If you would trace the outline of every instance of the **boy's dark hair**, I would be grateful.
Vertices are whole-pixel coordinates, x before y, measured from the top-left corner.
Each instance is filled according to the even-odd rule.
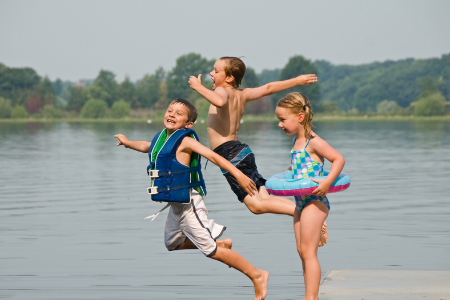
[[[238,88],[244,76],[246,69],[246,67],[244,63],[240,58],[234,57],[221,57],[220,60],[224,60],[226,62],[225,67],[225,72],[226,76],[233,76],[234,80],[231,84],[235,87],[233,88]]]
[[[179,103],[183,104],[186,108],[188,113],[188,122],[195,122],[197,118],[198,113],[197,110],[193,104],[186,100],[181,98],[176,98],[169,104]]]

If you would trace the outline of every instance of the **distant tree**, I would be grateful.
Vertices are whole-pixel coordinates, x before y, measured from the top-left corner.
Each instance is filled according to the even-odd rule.
[[[11,114],[11,118],[28,118],[29,114],[28,113],[23,105],[16,105],[12,110]]]
[[[420,99],[419,101],[415,103],[414,108],[414,116],[440,116],[445,115],[446,111],[446,102],[444,96],[440,93],[437,93],[430,95]]]
[[[115,75],[112,71],[101,70],[98,75],[93,84],[99,87],[108,94],[107,98],[102,100],[105,100],[109,107],[116,101],[117,97],[117,88],[118,84],[115,80]]]
[[[42,113],[43,118],[52,119],[62,118],[62,114],[61,109],[57,108],[52,105],[45,105],[43,108]]]
[[[438,87],[441,92],[446,99],[450,101],[450,52],[449,54],[445,54],[441,56],[440,63],[441,71],[439,75],[440,75],[438,79]]]
[[[338,107],[336,102],[327,101],[323,101],[316,105],[316,111],[313,112],[326,113],[334,113],[338,111]]]
[[[354,107],[361,111],[376,111],[378,103],[386,99],[394,99],[401,108],[409,107],[412,102],[424,96],[424,82],[429,94],[433,94],[437,90],[450,100],[450,54],[444,54],[441,58],[423,59],[414,59],[410,58],[397,61],[387,61],[353,66],[347,65],[340,65],[336,66],[324,61],[315,61],[316,65],[319,69],[320,75],[318,79],[321,84],[321,97],[338,103],[339,110],[348,110]],[[429,78],[424,81],[420,78]]]
[[[213,68],[215,60],[208,60],[204,58],[199,54],[193,53],[189,53],[189,54],[181,56],[176,60],[176,66],[169,72],[166,80],[168,89],[168,95],[169,99],[180,98],[186,98],[191,94],[191,89],[188,83],[189,78],[191,75],[198,76],[198,74],[202,74],[202,83],[206,86],[209,78],[208,74]]]
[[[165,110],[168,106],[168,104],[174,99],[169,99],[168,96],[169,93],[167,85],[165,81],[161,81],[159,87],[158,93],[159,97],[157,102],[155,103],[154,108],[158,109],[159,110]]]
[[[111,116],[114,118],[121,118],[126,117],[130,115],[130,109],[131,111],[130,105],[129,103],[121,99],[121,100],[115,102],[112,107],[111,110]]]
[[[28,99],[35,86],[40,83],[41,79],[39,75],[31,68],[10,68],[4,65],[5,64],[0,64],[0,96],[7,98],[11,100],[13,104],[17,105],[18,104],[23,105]]]
[[[81,79],[80,81],[79,79],[79,84],[80,84],[87,88],[88,87],[94,84],[95,80],[96,79]]]
[[[210,104],[206,99],[202,98],[199,98],[195,100],[194,104],[198,112],[199,117],[206,118],[207,118],[210,105]]]
[[[273,114],[274,108],[274,104],[272,99],[270,96],[266,96],[261,98],[256,101],[252,101],[247,104],[245,110],[249,113],[255,115],[257,115],[269,113]]]
[[[121,99],[130,104],[130,106],[134,108],[138,108],[140,107],[139,98],[137,94],[136,88],[134,84],[130,81],[129,77],[126,77],[124,81],[118,86],[117,92],[117,96],[120,100]]]
[[[63,91],[64,86],[62,81],[58,78],[53,84],[53,86],[54,92],[56,96],[61,96],[61,95]]]
[[[259,86],[259,81],[258,77],[255,72],[253,68],[247,66],[245,74],[243,78],[241,86],[238,88],[251,88]]]
[[[67,107],[68,103],[68,100],[71,88],[76,85],[74,83],[67,81],[63,82],[62,80],[58,79],[56,81],[52,83],[56,99],[55,102],[55,106],[63,108]]]
[[[281,70],[282,69],[278,69],[270,70],[264,69],[259,75],[258,73],[259,85],[263,85],[269,83],[269,82],[278,81],[280,80]]]
[[[248,108],[246,108],[250,114],[257,115],[261,114],[266,113],[272,109],[272,103],[271,97],[264,97],[256,101],[248,103]],[[257,75],[253,68],[247,66],[245,74],[242,81],[242,85],[238,88],[253,88],[259,86],[259,80]]]
[[[348,109],[347,113],[352,115],[356,115],[360,113],[358,109],[357,108],[353,108],[349,110]]]
[[[75,111],[79,112],[85,104],[87,102],[88,98],[85,88],[78,86],[72,86],[74,87],[70,88],[69,93],[67,105],[67,109],[70,111]]]
[[[384,100],[377,104],[377,112],[382,114],[392,112],[397,110],[400,109],[400,108],[396,102],[397,101],[394,101]]]
[[[306,59],[300,55],[296,55],[298,56],[291,57],[288,62],[282,70],[281,69],[280,80],[284,80],[289,79],[305,74],[314,74],[318,75],[318,70],[316,66],[311,61]],[[320,97],[320,84],[321,83],[317,82],[308,86],[297,86],[279,94],[283,96],[291,92],[300,92],[306,95],[312,102],[314,107],[314,102],[318,101]]]
[[[28,113],[33,114],[39,113],[42,109],[43,107],[43,103],[40,96],[38,95],[31,95],[25,104],[25,107]]]
[[[136,88],[136,92],[138,96],[139,102],[141,107],[146,108],[154,107],[152,106],[158,101],[160,97],[159,93],[160,91],[160,87],[161,83],[165,81],[165,72],[161,67],[156,70],[154,74],[151,75],[147,74],[137,83]]]
[[[363,112],[366,111],[374,111],[375,109],[376,101],[373,97],[373,93],[374,89],[373,85],[369,83],[358,88],[355,93],[353,97],[353,107]]]
[[[110,94],[98,84],[94,83],[93,85],[89,86],[86,90],[86,92],[88,99],[96,99],[106,101],[104,102],[108,103],[108,99],[110,99],[112,98]]]
[[[419,79],[419,82],[422,89],[422,92],[418,95],[417,99],[425,98],[429,96],[434,94],[439,93],[438,84],[430,77],[423,77]]]
[[[44,77],[44,79],[39,83],[35,86],[34,91],[33,93],[37,94],[40,98],[44,106],[45,105],[55,105],[56,101],[56,100],[55,94],[52,82],[47,78],[49,77]]]
[[[94,99],[89,99],[85,104],[82,109],[80,115],[83,118],[101,118],[106,117],[107,113],[108,106],[106,102],[104,100]]]
[[[8,99],[0,97],[0,118],[10,118],[12,110],[11,101]]]
[[[49,105],[54,106],[56,102],[56,99],[54,91],[53,85],[49,79],[46,77],[35,85],[31,91],[27,100],[26,99],[25,107],[30,114],[40,113],[45,105]]]
[[[318,81],[323,82],[327,81],[333,78],[334,73],[332,72],[336,70],[336,66],[333,65],[327,61],[323,60],[317,60],[313,62],[316,66],[320,75],[320,78],[318,75]],[[344,74],[340,74],[340,77],[346,75]]]

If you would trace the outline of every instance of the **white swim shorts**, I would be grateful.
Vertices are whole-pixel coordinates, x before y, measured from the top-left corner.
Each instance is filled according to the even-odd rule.
[[[213,219],[208,219],[208,212],[202,196],[196,190],[191,190],[191,200],[189,204],[173,203],[170,204],[170,210],[166,221],[164,237],[166,247],[169,251],[176,250],[187,238],[205,255],[209,257],[215,254],[217,247],[216,241],[223,233],[226,227],[215,223]]]

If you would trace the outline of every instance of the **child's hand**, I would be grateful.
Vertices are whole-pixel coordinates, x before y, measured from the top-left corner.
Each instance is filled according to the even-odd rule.
[[[311,180],[318,183],[319,185],[312,193],[313,195],[320,196],[326,196],[331,185],[331,184],[328,183],[326,179],[317,179],[311,178]]]
[[[189,84],[192,89],[197,90],[198,87],[202,86],[201,82],[201,78],[202,74],[199,74],[198,77],[192,76],[190,76],[189,80]]]
[[[250,196],[254,196],[256,190],[256,185],[253,180],[241,173],[242,174],[237,177],[236,178],[239,184]]]
[[[118,140],[117,146],[124,145],[125,147],[125,143],[129,141],[128,140],[126,136],[121,134],[117,134],[113,136],[118,139]]]
[[[309,85],[315,82],[317,82],[317,76],[314,74],[308,74],[306,75],[301,75],[297,77],[298,81],[299,81],[298,85]]]

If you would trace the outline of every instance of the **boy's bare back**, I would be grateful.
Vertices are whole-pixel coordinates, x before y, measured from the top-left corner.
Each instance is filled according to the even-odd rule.
[[[218,107],[212,104],[210,105],[207,126],[207,130],[211,150],[228,141],[238,140],[238,132],[241,119],[244,113],[246,103],[245,94],[240,90],[229,87],[224,88],[220,87],[215,90],[220,93],[222,89],[227,95],[228,100],[225,106],[222,107]]]

